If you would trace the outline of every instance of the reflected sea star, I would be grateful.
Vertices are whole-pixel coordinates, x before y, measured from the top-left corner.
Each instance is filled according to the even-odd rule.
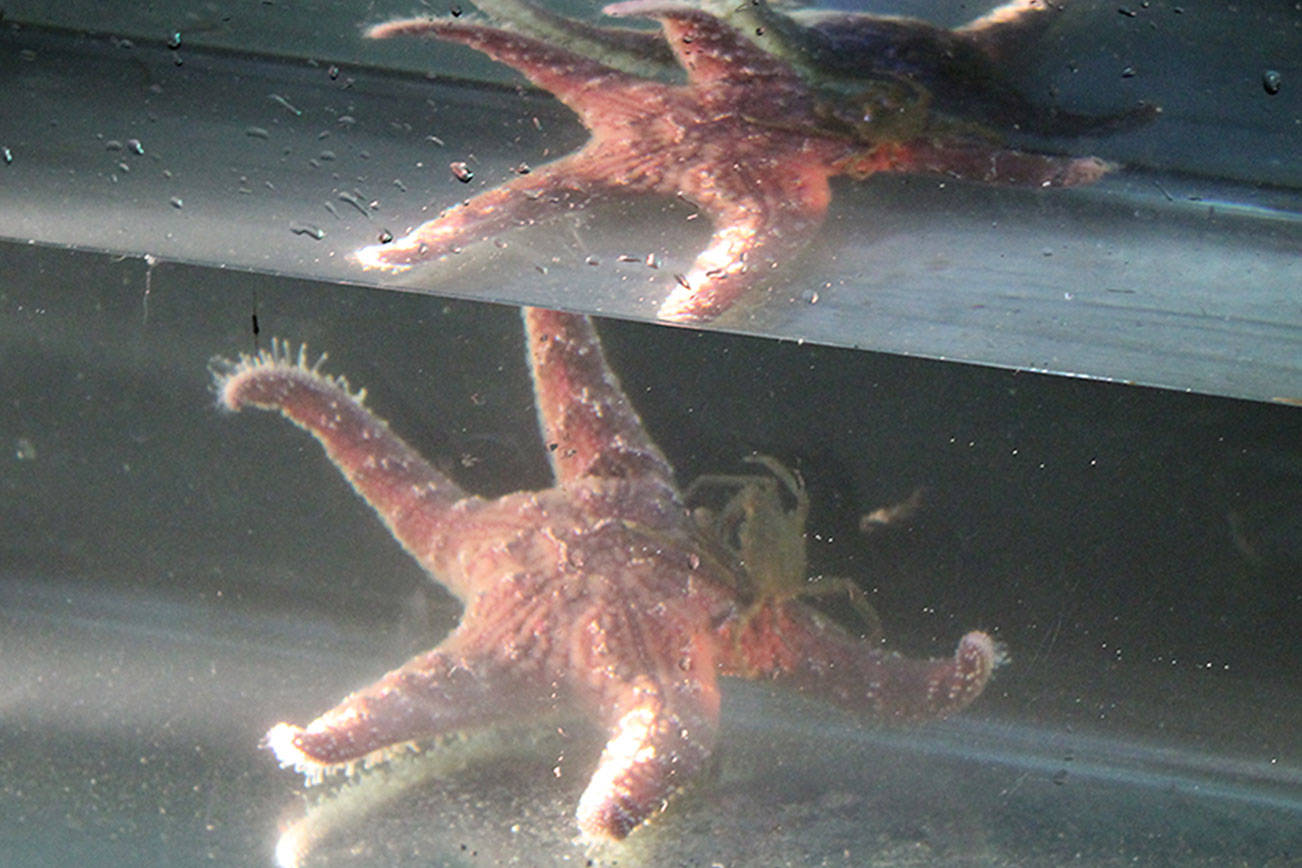
[[[760,587],[685,507],[668,462],[645,430],[607,363],[591,323],[584,317],[531,308],[524,315],[541,429],[548,448],[556,485],[490,500],[469,495],[388,429],[343,382],[274,350],[219,366],[216,382],[222,406],[276,410],[318,438],[329,457],[419,564],[463,603],[460,625],[438,645],[350,696],[303,728],[282,722],[265,739],[279,761],[317,782],[329,772],[369,763],[412,741],[559,712],[585,714],[606,731],[609,740],[576,809],[579,827],[589,839],[621,839],[654,813],[705,765],[715,746],[719,713],[718,675],[771,680],[881,720],[904,721],[941,717],[966,707],[982,692],[1000,659],[995,644],[985,632],[968,632],[950,659],[909,659],[842,629],[794,595]]]
[[[399,271],[563,211],[583,208],[598,197],[622,194],[680,196],[700,207],[712,222],[714,233],[687,273],[678,275],[659,311],[661,319],[696,322],[716,317],[807,244],[824,219],[831,195],[829,179],[840,174],[862,179],[878,172],[932,172],[984,182],[1038,186],[1066,186],[1094,182],[1110,168],[1102,160],[1032,154],[1000,147],[977,135],[930,123],[924,101],[909,103],[880,123],[849,124],[829,115],[817,92],[788,62],[760,48],[708,13],[650,0],[635,0],[606,7],[605,13],[659,18],[668,45],[688,76],[686,85],[667,84],[628,73],[562,48],[511,31],[453,20],[404,19],[373,26],[369,36],[427,35],[464,43],[515,68],[575,111],[592,136],[579,151],[476,196],[391,242],[364,247],[353,254],[364,267]]]

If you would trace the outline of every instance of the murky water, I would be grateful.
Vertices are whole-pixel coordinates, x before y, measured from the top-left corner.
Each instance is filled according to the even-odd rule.
[[[367,405],[465,489],[489,496],[550,485],[516,307],[463,298],[545,302],[646,320],[659,298],[629,276],[651,249],[668,276],[702,240],[686,204],[623,205],[471,251],[407,295],[364,286],[348,251],[466,193],[446,165],[474,154],[476,184],[574,149],[585,134],[549,97],[410,74],[433,56],[359,46],[357,9],[276,4],[226,17],[179,3],[166,21],[146,9],[7,3],[0,65],[17,84],[0,110],[0,845],[4,865],[1090,865],[1287,865],[1302,859],[1302,658],[1302,409],[1209,394],[1296,400],[1302,366],[1297,154],[1278,145],[1295,131],[1297,57],[1271,54],[1291,19],[1266,4],[1237,4],[1239,29],[1194,6],[1114,10],[1077,67],[1041,61],[1046,81],[1085,102],[1138,55],[1146,59],[1117,86],[1126,98],[1151,98],[1164,70],[1202,56],[1196,84],[1160,96],[1168,115],[1150,130],[1079,145],[1132,167],[1096,189],[1060,198],[895,177],[842,196],[799,272],[728,327],[766,338],[599,319],[610,362],[683,485],[705,474],[753,474],[745,456],[767,454],[801,473],[811,499],[806,542],[811,574],[849,578],[880,617],[888,646],[915,656],[947,655],[967,629],[991,631],[1012,657],[974,707],[948,721],[882,728],[760,683],[725,682],[719,754],[710,769],[624,844],[589,848],[575,840],[574,809],[604,740],[578,719],[471,734],[309,792],[259,744],[277,721],[305,722],[454,628],[459,607],[406,556],[308,437],[276,417],[218,410],[209,365],[282,339],[330,355],[322,369],[368,391]],[[1027,373],[1030,368],[1194,389],[1198,394]],[[863,622],[843,595],[816,601],[848,626]],[[488,61],[458,74],[514,81]],[[412,10],[369,5],[366,21]],[[1280,74],[1277,94],[1261,89],[1265,68]],[[974,360],[1022,372],[919,357]]]

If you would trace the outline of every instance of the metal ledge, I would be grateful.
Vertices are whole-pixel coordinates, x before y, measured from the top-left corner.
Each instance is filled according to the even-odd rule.
[[[643,320],[652,318],[671,274],[686,268],[706,229],[683,203],[631,202],[520,231],[396,282],[359,271],[346,254],[387,230],[397,233],[481,188],[502,182],[521,162],[536,165],[576,147],[586,136],[569,112],[545,95],[483,83],[190,47],[183,56],[165,46],[8,25],[0,38],[0,74],[8,84],[0,110],[0,238],[327,281],[567,308]],[[1296,401],[1302,398],[1302,197],[1295,188],[1259,186],[1153,169],[1128,169],[1085,191],[997,190],[920,177],[886,177],[839,186],[827,226],[812,249],[784,270],[782,282],[713,326],[725,330],[1255,399]],[[469,186],[450,178],[448,162],[470,158],[477,176]],[[649,252],[663,260],[659,271],[640,264]],[[1078,146],[1098,153],[1104,141]]]

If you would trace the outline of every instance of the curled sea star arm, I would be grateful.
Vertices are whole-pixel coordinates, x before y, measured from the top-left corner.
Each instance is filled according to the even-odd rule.
[[[912,659],[867,643],[845,632],[797,601],[771,601],[735,625],[734,656],[723,668],[724,673],[784,682],[802,692],[885,721],[916,721],[945,717],[969,706],[983,691],[1004,656],[988,634],[974,630],[963,636],[952,658]]]
[[[214,365],[215,384],[221,406],[236,411],[249,407],[277,411],[318,439],[332,462],[375,511],[393,535],[423,568],[460,598],[466,599],[468,588],[448,541],[501,531],[501,527],[520,520],[517,515],[492,510],[492,504],[467,495],[455,482],[431,465],[363,405],[365,391],[351,392],[345,380],[320,374],[320,361],[309,367],[303,349],[292,359],[285,344],[280,343],[254,356],[244,355],[237,362]]]
[[[319,439],[330,459],[410,551],[413,542],[434,532],[450,508],[466,496],[461,488],[427,462],[364,406],[365,391],[351,392],[345,380],[322,375],[318,370],[324,358],[309,367],[304,346],[293,359],[286,344],[273,343],[273,348],[214,367],[215,384],[221,406],[236,412],[250,406],[278,412]]]
[[[651,477],[672,485],[672,468],[645,430],[607,361],[591,322],[585,318],[538,308],[525,308],[524,315],[530,365],[533,375],[540,425],[556,479],[562,484],[586,477],[629,478]]]

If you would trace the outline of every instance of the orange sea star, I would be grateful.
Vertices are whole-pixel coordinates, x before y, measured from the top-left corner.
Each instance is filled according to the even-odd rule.
[[[762,591],[683,504],[670,465],[646,432],[605,359],[588,319],[534,308],[524,315],[539,415],[556,482],[553,487],[489,500],[467,494],[388,429],[344,384],[277,350],[221,366],[216,383],[224,407],[275,409],[319,439],[327,454],[410,554],[464,604],[461,624],[439,644],[356,693],[303,728],[283,722],[268,732],[267,743],[280,761],[316,779],[415,740],[567,710],[590,716],[609,734],[606,747],[577,808],[578,826],[592,839],[621,839],[656,811],[705,764],[715,745],[719,712],[718,675],[772,680],[882,720],[917,720],[943,716],[967,706],[983,691],[999,659],[994,641],[977,630],[964,635],[951,659],[907,659],[836,625],[793,594]]]
[[[501,29],[454,20],[405,19],[377,25],[370,36],[427,35],[465,43],[518,70],[577,112],[592,137],[579,151],[476,196],[391,242],[363,247],[354,256],[366,268],[401,270],[554,214],[585,207],[597,197],[621,194],[679,195],[700,207],[713,223],[714,235],[686,273],[678,275],[658,313],[663,320],[707,320],[720,314],[808,243],[824,218],[831,195],[828,178],[843,174],[861,179],[877,172],[935,172],[985,182],[1039,186],[1064,186],[1093,182],[1109,169],[1101,159],[1047,156],[1006,149],[974,134],[959,135],[927,126],[925,106],[905,105],[901,115],[855,127],[829,116],[816,91],[786,61],[758,47],[706,12],[645,0],[607,6],[607,14],[658,17],[669,45],[687,74],[687,85],[678,85],[642,78],[526,36]]]

